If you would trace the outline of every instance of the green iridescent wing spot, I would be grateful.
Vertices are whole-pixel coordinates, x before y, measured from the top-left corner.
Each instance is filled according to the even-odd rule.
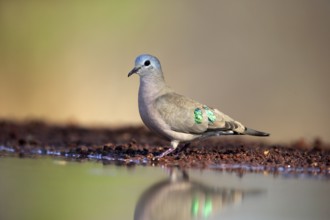
[[[207,115],[209,123],[213,124],[216,120],[216,116],[215,116],[213,111],[208,108],[210,107],[204,106],[203,107]]]
[[[203,117],[203,113],[201,109],[200,108],[196,108],[194,111],[194,115],[195,123],[200,124],[202,123]]]

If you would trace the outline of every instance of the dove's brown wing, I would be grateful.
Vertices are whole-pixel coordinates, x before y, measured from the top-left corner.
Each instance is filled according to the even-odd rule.
[[[154,106],[166,124],[170,126],[172,130],[179,132],[187,133],[200,134],[204,133],[210,130],[216,130],[227,131],[232,130],[238,132],[244,132],[244,126],[230,118],[230,117],[222,113],[216,109],[210,108],[189,98],[173,92],[162,95],[154,101]]]

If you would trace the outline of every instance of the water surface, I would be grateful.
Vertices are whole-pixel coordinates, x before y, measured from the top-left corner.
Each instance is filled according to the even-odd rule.
[[[329,219],[330,213],[330,185],[328,179],[301,178],[286,176],[276,176],[250,173],[240,176],[234,173],[230,173],[206,170],[189,170],[183,171],[157,167],[145,167],[141,166],[129,167],[110,165],[104,165],[100,162],[69,162],[64,160],[48,158],[38,159],[0,158],[0,220],[37,219],[76,219],[80,220],[95,219],[165,219],[270,219],[325,219]]]

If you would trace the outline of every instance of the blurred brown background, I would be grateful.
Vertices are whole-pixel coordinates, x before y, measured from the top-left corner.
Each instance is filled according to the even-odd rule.
[[[2,0],[0,4],[0,118],[22,119],[39,118],[58,123],[73,121],[83,124],[93,125],[117,126],[141,123],[138,112],[137,103],[138,77],[127,78],[127,74],[133,66],[135,57],[143,52],[159,56],[168,83],[179,92],[219,109],[253,128],[267,131],[272,134],[271,140],[282,141],[290,141],[302,137],[310,138],[319,137],[329,142],[330,106],[329,100],[330,90],[328,85],[330,81],[330,1],[326,0],[311,1],[307,0],[274,1],[253,0],[249,1],[209,1],[99,1],[20,1]]]

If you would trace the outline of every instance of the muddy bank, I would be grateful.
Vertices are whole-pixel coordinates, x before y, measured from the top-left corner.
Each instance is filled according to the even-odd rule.
[[[328,145],[317,139],[311,143],[307,143],[303,139],[284,145],[262,142],[267,139],[260,138],[253,141],[235,137],[213,138],[201,141],[196,141],[187,146],[180,145],[180,149],[156,162],[151,159],[168,148],[170,143],[155,135],[143,127],[107,128],[91,128],[74,125],[61,126],[48,124],[40,121],[32,121],[21,123],[1,120],[0,125],[0,156],[18,156],[22,157],[29,156],[52,155],[60,157],[79,159],[92,159],[101,160],[105,163],[112,163],[126,165],[134,165],[138,164],[147,165],[151,164],[183,167],[206,168],[244,172],[266,172],[307,173],[315,175],[330,175],[330,149]]]

